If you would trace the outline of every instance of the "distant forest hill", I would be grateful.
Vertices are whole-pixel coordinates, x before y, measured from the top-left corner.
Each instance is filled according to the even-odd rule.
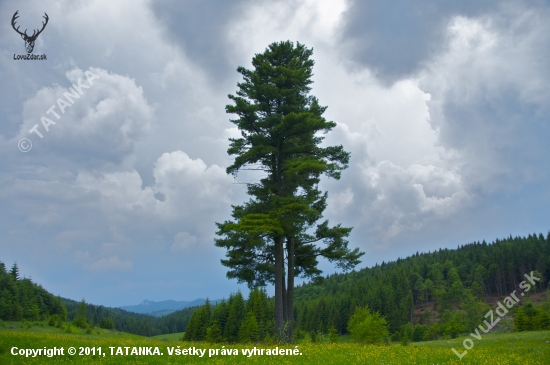
[[[117,307],[129,312],[139,313],[144,314],[149,314],[158,317],[164,316],[179,310],[190,307],[194,307],[203,305],[206,301],[206,299],[199,298],[192,301],[182,301],[166,300],[157,302],[153,301],[145,300],[138,305],[125,306]],[[210,302],[216,304],[219,300],[215,300]]]
[[[165,316],[157,317],[152,315],[135,313],[121,309],[95,305],[86,303],[87,313],[87,322],[96,325],[100,323],[102,317],[113,320],[115,329],[119,331],[146,336],[152,336],[186,331],[187,325],[192,313],[198,309],[198,306],[185,308],[171,313]],[[62,298],[62,302],[66,306],[68,313],[68,319],[71,320],[76,316],[77,310],[80,303],[76,301]]]

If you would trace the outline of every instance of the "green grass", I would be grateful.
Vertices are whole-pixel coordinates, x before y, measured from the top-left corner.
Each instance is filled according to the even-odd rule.
[[[57,335],[65,334],[71,336],[81,336],[88,339],[111,338],[138,339],[142,339],[145,337],[137,335],[121,332],[108,330],[95,327],[91,334],[87,334],[86,331],[69,323],[64,323],[64,328],[62,329],[50,326],[44,321],[34,322],[18,322],[2,321],[0,325],[0,334],[4,334],[4,332],[11,333],[25,333],[48,334],[59,334]],[[69,325],[71,329],[71,334],[66,332]]]
[[[6,328],[0,325],[0,364],[40,364],[63,363],[98,364],[183,364],[191,363],[226,364],[270,364],[274,363],[301,364],[523,364],[548,364],[550,357],[550,331],[497,334],[482,335],[482,340],[473,340],[474,346],[461,360],[450,350],[454,347],[458,352],[463,352],[462,342],[465,338],[427,342],[413,343],[406,347],[396,344],[385,346],[363,346],[352,343],[324,344],[300,343],[297,348],[302,355],[292,356],[253,356],[249,358],[241,354],[241,349],[251,349],[255,345],[226,345],[223,349],[237,349],[240,355],[221,355],[222,344],[212,345],[201,343],[184,343],[176,340],[183,334],[174,334],[175,340],[167,335],[150,338],[104,330],[88,334],[78,331],[69,334],[59,329],[50,327],[46,324],[20,328],[22,323],[4,322]],[[63,347],[65,355],[50,358],[44,357],[27,358],[20,356],[13,356],[10,351],[14,347],[33,349]],[[158,347],[163,356],[130,355],[126,356],[112,356],[109,347]],[[205,357],[168,355],[168,348],[176,348],[178,345],[180,349],[194,347],[207,350]],[[67,350],[71,346],[77,348],[101,347],[106,356],[91,356],[67,355]],[[276,345],[258,344],[257,348],[274,349]],[[208,358],[208,349],[218,349],[218,354]],[[294,349],[294,345],[278,347]],[[8,329],[11,324],[19,328]]]
[[[180,332],[178,333],[166,334],[154,336],[151,338],[155,339],[158,339],[162,341],[180,341],[182,338],[185,332]]]

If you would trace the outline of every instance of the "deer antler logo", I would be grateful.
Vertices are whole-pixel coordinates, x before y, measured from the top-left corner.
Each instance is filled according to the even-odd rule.
[[[18,11],[16,11],[12,18],[12,26],[15,31],[20,34],[25,43],[26,50],[28,54],[32,53],[36,39],[41,33],[47,25],[49,18],[45,12],[45,16],[42,17],[45,18],[45,22],[41,23],[43,24],[42,29],[38,30],[34,30],[31,36],[27,35],[27,29],[23,32],[19,31],[19,25],[16,29],[16,20],[19,16],[18,15]]]

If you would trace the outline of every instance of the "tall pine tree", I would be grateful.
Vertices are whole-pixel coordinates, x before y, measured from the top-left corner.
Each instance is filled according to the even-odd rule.
[[[15,262],[12,267],[10,271],[10,273],[14,279],[16,281],[20,279],[19,276],[19,269],[17,263]]]
[[[292,337],[293,324],[294,278],[298,276],[315,278],[321,273],[317,266],[320,255],[344,269],[350,269],[357,264],[362,253],[358,249],[350,250],[346,238],[352,229],[339,226],[330,227],[327,221],[317,224],[326,206],[327,194],[317,189],[321,174],[338,179],[349,162],[349,154],[341,146],[319,147],[323,139],[318,133],[328,133],[337,124],[325,120],[322,116],[326,108],[319,105],[317,99],[309,94],[313,67],[312,50],[299,43],[295,46],[291,41],[270,44],[264,53],[255,55],[252,61],[254,71],[240,67],[236,70],[243,75],[244,82],[238,84],[237,95],[228,95],[235,104],[226,106],[227,113],[236,114],[239,118],[231,121],[240,129],[242,138],[230,139],[229,154],[235,156],[235,162],[227,168],[227,172],[236,176],[240,170],[261,170],[266,174],[259,182],[247,184],[247,191],[251,198],[245,205],[233,207],[233,220],[218,224],[216,245],[227,249],[226,259],[221,262],[231,270],[226,275],[252,287],[275,283],[275,328],[278,335],[288,339]],[[324,249],[315,244],[319,241],[326,243]],[[285,322],[287,330],[284,334]]]

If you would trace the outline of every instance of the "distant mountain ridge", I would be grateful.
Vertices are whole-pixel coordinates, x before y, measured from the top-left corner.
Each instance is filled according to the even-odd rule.
[[[143,300],[139,305],[122,306],[118,308],[131,312],[143,314],[147,314],[155,316],[163,316],[171,313],[175,311],[190,307],[199,306],[203,305],[206,301],[206,299],[199,298],[192,301],[183,301],[167,300],[156,302],[155,301]],[[211,301],[212,305],[216,303],[221,300]]]

